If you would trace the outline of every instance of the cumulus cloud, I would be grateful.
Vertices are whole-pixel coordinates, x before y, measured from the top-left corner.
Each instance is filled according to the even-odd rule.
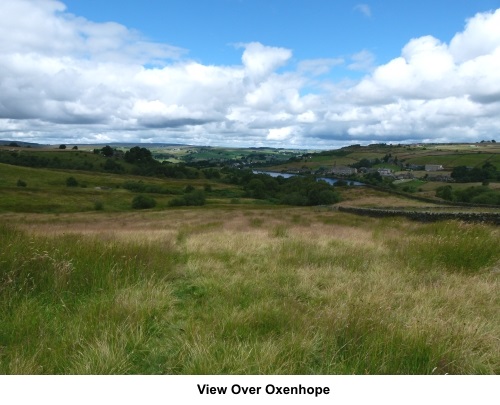
[[[468,20],[464,31],[456,34],[450,43],[450,53],[456,62],[460,63],[477,58],[477,57],[489,55],[497,50],[500,43],[500,9],[492,13],[480,13]]]
[[[0,3],[0,130],[2,137],[53,143],[132,141],[148,140],[209,145],[327,147],[363,142],[412,142],[422,140],[474,141],[493,138],[500,130],[500,10],[478,14],[467,21],[463,29],[448,44],[431,35],[410,39],[397,57],[380,66],[375,65],[375,55],[365,49],[345,59],[336,56],[296,62],[290,49],[253,42],[239,45],[236,52],[241,52],[241,63],[230,66],[205,65],[189,59],[186,51],[173,45],[151,42],[136,32],[116,23],[96,23],[67,13],[63,3],[55,0],[12,0]],[[367,75],[358,81],[333,81],[329,75],[334,67],[336,72],[342,69],[363,71]]]
[[[291,58],[292,54],[290,50],[283,48],[271,47],[262,45],[261,43],[254,42],[252,43],[239,45],[245,48],[242,58],[243,63],[247,77],[258,79],[264,78],[286,63]]]
[[[172,45],[151,42],[142,37],[139,33],[124,26],[113,22],[105,23],[95,23],[65,12],[66,7],[62,2],[55,0],[14,0],[0,2],[0,53],[33,53],[50,57],[69,56],[100,61],[147,63],[171,58],[176,60],[186,51]]]
[[[283,141],[289,139],[295,129],[292,127],[283,127],[281,128],[273,128],[269,129],[267,137],[268,140],[277,141]]]

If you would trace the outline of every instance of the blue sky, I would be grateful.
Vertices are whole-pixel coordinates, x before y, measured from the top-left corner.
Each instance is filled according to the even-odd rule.
[[[500,0],[366,1],[310,0],[118,0],[11,0],[0,5],[0,138],[52,143],[103,142],[173,142],[214,145],[333,148],[353,143],[478,141],[500,136]]]
[[[371,52],[378,63],[384,63],[399,55],[402,48],[411,38],[432,35],[443,41],[448,41],[463,28],[466,19],[472,17],[478,12],[492,10],[500,7],[500,0],[429,0],[413,1],[387,0],[367,2],[359,1],[319,0],[129,0],[125,2],[114,0],[66,0],[67,11],[97,22],[115,21],[138,30],[151,40],[163,42],[183,48],[188,52],[186,56],[205,64],[225,65],[240,63],[241,55],[233,45],[243,43],[258,42],[270,46],[290,48],[293,52],[294,60],[325,58],[347,58],[364,50]],[[335,76],[343,74],[352,76],[353,70],[344,69]]]

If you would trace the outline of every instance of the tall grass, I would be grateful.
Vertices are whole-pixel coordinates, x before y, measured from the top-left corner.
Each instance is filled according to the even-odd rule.
[[[13,374],[373,374],[500,373],[500,270],[499,231],[493,227],[455,223],[419,224],[399,219],[363,219],[342,213],[304,209],[269,210],[263,209],[216,209],[180,210],[124,216],[96,213],[91,218],[59,218],[57,223],[38,217],[23,217],[32,223],[23,230],[0,225],[0,333],[0,373]]]

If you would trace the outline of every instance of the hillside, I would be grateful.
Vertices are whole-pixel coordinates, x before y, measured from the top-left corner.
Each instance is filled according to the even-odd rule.
[[[208,203],[251,202],[257,200],[270,204],[314,205],[331,201],[350,200],[353,193],[347,186],[352,179],[377,187],[384,197],[377,197],[372,205],[396,206],[414,206],[417,201],[437,204],[449,202],[500,205],[500,148],[495,142],[470,145],[436,145],[414,146],[390,145],[352,146],[337,150],[316,152],[277,150],[264,148],[234,149],[200,147],[158,146],[154,151],[138,146],[127,149],[120,149],[107,146],[100,148],[46,148],[0,147],[0,185],[3,189],[4,196],[0,209],[17,211],[58,212],[89,210],[97,204],[108,210],[123,210],[130,206],[130,197],[138,193],[147,194],[158,200],[158,207],[166,207],[172,199],[184,194],[186,189],[204,193]],[[300,184],[300,179],[272,179],[265,175],[251,173],[253,168],[330,177],[345,177],[346,181],[338,183],[330,197],[321,199],[308,194],[310,185]],[[360,201],[370,201],[370,191],[365,189],[353,204],[358,206]],[[66,187],[67,177],[75,177],[78,187]],[[353,172],[349,175],[339,174],[336,170],[344,167]],[[429,163],[441,169],[433,171],[426,170]],[[279,165],[271,165],[277,161],[287,161]],[[162,161],[162,157],[176,157]]]
[[[498,218],[499,208],[457,206],[434,195],[444,183],[415,179],[405,185],[419,189],[405,193],[386,179],[378,186],[351,186],[347,182],[331,185],[312,176],[275,177],[254,173],[247,158],[235,162],[234,153],[247,154],[230,149],[212,160],[214,150],[206,151],[205,159],[182,163],[158,162],[147,148],[133,147],[126,151],[105,147],[96,150],[4,148],[0,156],[17,164],[0,163],[0,244],[9,248],[0,251],[0,374],[499,374],[500,370],[499,267],[500,259],[498,226],[482,220],[487,214]],[[308,162],[325,165],[333,159],[384,159],[388,154],[385,147],[353,148],[304,155]],[[395,209],[402,212],[479,214],[482,223],[451,220],[426,223],[393,216]],[[450,197],[469,190],[472,183],[453,183]],[[403,152],[423,159],[427,150],[391,150],[403,160]],[[86,170],[77,169],[86,162]]]

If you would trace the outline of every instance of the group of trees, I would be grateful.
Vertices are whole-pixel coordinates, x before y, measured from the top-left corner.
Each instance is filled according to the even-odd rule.
[[[453,169],[450,176],[458,182],[480,182],[493,180],[500,180],[500,171],[498,171],[494,165],[487,161],[481,168],[468,168],[465,166],[458,166]]]
[[[289,178],[285,178],[281,176],[275,177],[265,174],[256,174],[249,170],[240,170],[234,169],[227,170],[225,179],[230,183],[239,185],[243,187],[246,197],[266,200],[277,203],[289,205],[307,206],[332,204],[340,201],[340,196],[333,186],[323,181],[317,181],[313,176],[294,176]]]
[[[500,191],[491,189],[487,186],[475,186],[464,189],[453,189],[451,185],[440,186],[436,191],[436,196],[445,200],[455,202],[459,202],[477,204],[500,205]]]

